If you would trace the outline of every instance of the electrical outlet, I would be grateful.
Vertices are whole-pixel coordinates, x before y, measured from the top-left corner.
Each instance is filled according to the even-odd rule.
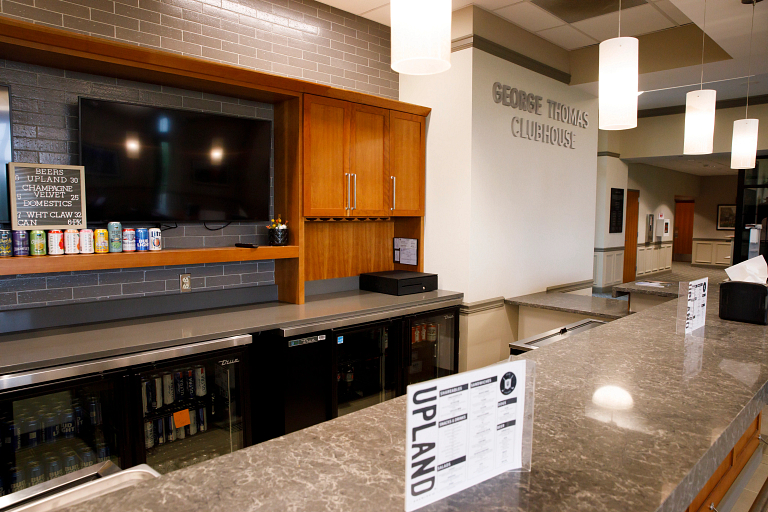
[[[179,274],[180,284],[180,290],[182,293],[191,292],[192,287],[191,280],[191,274]]]

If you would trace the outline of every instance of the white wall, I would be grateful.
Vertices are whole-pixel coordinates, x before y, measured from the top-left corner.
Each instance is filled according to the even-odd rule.
[[[544,290],[548,287],[592,279],[597,155],[597,99],[581,91],[476,49],[473,50],[472,166],[471,191],[472,226],[470,280],[465,300],[469,302],[500,296],[510,297]],[[576,131],[575,150],[512,136],[511,122],[513,115]],[[544,114],[540,116],[508,107],[494,101],[492,91],[495,81],[542,96]],[[547,117],[547,98],[590,113],[589,128],[579,128]]]
[[[471,194],[472,54],[470,48],[451,54],[451,68],[444,73],[428,76],[400,75],[400,100],[433,108],[427,124],[426,188],[426,211],[424,244],[425,271],[438,274],[440,288],[454,291],[467,292],[469,288],[471,258],[470,254],[473,237],[471,231]]]
[[[671,223],[670,235],[660,238],[656,237],[654,241],[660,241],[669,242],[673,241],[675,201],[675,195],[682,196],[697,197],[700,192],[700,177],[693,175],[639,163],[630,163],[628,167],[628,189],[639,190],[638,243],[644,243],[646,239],[646,215],[652,213],[658,223],[658,213],[664,213],[664,219],[670,219]]]
[[[623,247],[625,240],[626,214],[626,193],[628,178],[628,165],[618,158],[610,156],[598,156],[597,161],[596,211],[594,248],[604,248]],[[622,229],[622,233],[609,233],[610,225],[610,205],[612,188],[624,189],[624,207]]]

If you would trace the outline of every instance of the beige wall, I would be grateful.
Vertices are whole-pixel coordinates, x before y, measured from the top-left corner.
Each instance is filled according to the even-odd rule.
[[[700,193],[696,198],[693,238],[723,238],[734,233],[733,231],[720,231],[716,230],[717,208],[718,204],[736,204],[738,178],[735,174],[731,176],[712,176],[700,178]]]

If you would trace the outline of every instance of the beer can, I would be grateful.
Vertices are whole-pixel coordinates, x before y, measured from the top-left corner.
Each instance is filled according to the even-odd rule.
[[[193,409],[189,409],[189,414],[190,424],[185,427],[187,436],[191,436],[196,435],[198,431],[197,424],[197,412]]]
[[[10,257],[13,255],[12,248],[12,235],[10,230],[0,230],[0,257]]]
[[[411,329],[411,342],[412,344],[416,344],[420,343],[420,336],[421,332],[419,328],[419,326],[412,326]]]
[[[175,423],[173,415],[169,415],[164,418],[165,424],[166,442],[170,443],[176,441],[176,436],[177,430],[175,427]]]
[[[12,248],[13,256],[29,256],[29,236],[27,231],[21,230],[13,230],[12,233],[13,244]]]
[[[174,382],[175,400],[180,401],[185,399],[185,395],[186,383],[184,373],[182,370],[176,370],[173,374]]]
[[[207,431],[207,411],[205,406],[200,406],[197,410],[197,425],[199,432],[203,432]]]
[[[185,439],[186,433],[186,427],[180,427],[176,429],[176,438],[177,440],[181,440]]]
[[[149,236],[147,228],[138,228],[135,230],[135,234],[136,252],[144,252],[149,250]]]
[[[427,327],[426,323],[423,323],[418,326],[421,330],[421,340],[422,342],[426,341],[427,337]]]
[[[155,228],[151,228],[148,230],[149,240],[149,251],[158,251],[162,249],[162,240],[161,229]]]
[[[163,400],[165,405],[171,405],[175,400],[175,389],[173,376],[170,372],[166,372],[162,374],[162,380]]]
[[[438,328],[437,324],[433,323],[427,324],[427,328],[426,341],[433,342],[437,341],[438,333]]]
[[[96,427],[102,425],[102,417],[101,404],[96,397],[91,397],[88,403],[89,417],[91,426]]]
[[[64,463],[64,473],[67,474],[80,470],[80,464],[78,459],[74,451],[70,450],[63,451]]]
[[[73,405],[73,411],[75,418],[75,433],[78,435],[83,432],[84,422],[84,412],[83,408],[79,405]]]
[[[194,370],[190,368],[183,370],[186,386],[186,395],[190,400],[196,396],[195,385]]]
[[[30,232],[30,256],[42,256],[47,254],[46,235],[44,231],[39,230],[35,230]]]
[[[120,222],[109,222],[108,225],[109,252],[113,253],[117,253],[122,252],[122,227]]]
[[[11,480],[11,494],[25,489],[27,486],[24,469],[18,466],[14,466],[10,468]]]
[[[58,440],[59,432],[59,423],[58,416],[54,414],[49,414],[44,417],[43,423],[43,437],[45,443],[53,443]]]
[[[31,460],[27,465],[27,473],[29,485],[30,487],[41,484],[45,481],[45,474],[43,466],[40,462],[36,460]]]
[[[5,440],[6,448],[14,452],[19,450],[21,447],[21,443],[22,435],[20,426],[13,419],[9,419],[5,425],[6,429],[5,436]]]
[[[98,254],[109,253],[109,235],[107,230],[103,229],[98,229],[94,231],[94,252]]]
[[[141,395],[142,399],[143,411],[145,417],[154,407],[155,402],[154,393],[154,379],[141,379]]]
[[[160,445],[165,444],[164,425],[164,418],[158,418],[153,421],[154,437],[156,445]]]
[[[84,254],[94,254],[94,232],[90,229],[81,229],[79,234],[80,240],[80,252]]]
[[[64,236],[62,230],[52,230],[48,232],[48,255],[62,255],[65,253],[64,240]]]
[[[145,449],[151,449],[155,444],[154,425],[153,421],[146,421],[144,424],[144,431]]]
[[[69,439],[74,438],[75,434],[75,417],[73,411],[66,411],[62,413],[61,420],[61,426],[60,428],[62,437],[65,439]]]
[[[79,454],[81,461],[81,467],[84,468],[89,467],[93,465],[95,461],[93,460],[95,459],[93,451],[88,446],[84,446],[80,448]]]
[[[46,458],[46,473],[47,481],[64,475],[63,467],[60,459],[54,456],[50,456]]]
[[[34,447],[39,445],[40,439],[40,420],[33,418],[28,418],[23,429],[24,434],[26,443],[25,444],[26,447]]]
[[[64,231],[64,250],[65,254],[80,254],[80,241],[79,232],[74,229],[69,229]]]
[[[155,409],[159,409],[163,407],[163,381],[161,375],[154,375],[150,377],[154,383],[153,385],[154,389],[154,396],[155,400],[153,408]]]
[[[201,366],[196,366],[193,370],[194,377],[195,391],[195,396],[202,397],[207,394],[207,385],[206,380],[205,367]]]
[[[96,458],[99,463],[108,461],[110,458],[110,452],[109,448],[107,444],[103,442],[99,442],[96,446]]]
[[[136,237],[135,229],[131,228],[122,228],[122,248],[123,252],[136,252]]]

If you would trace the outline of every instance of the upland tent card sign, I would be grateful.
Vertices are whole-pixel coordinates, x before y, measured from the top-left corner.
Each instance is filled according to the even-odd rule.
[[[86,228],[86,212],[84,166],[18,163],[8,163],[8,176],[12,230],[23,230],[82,229]]]

